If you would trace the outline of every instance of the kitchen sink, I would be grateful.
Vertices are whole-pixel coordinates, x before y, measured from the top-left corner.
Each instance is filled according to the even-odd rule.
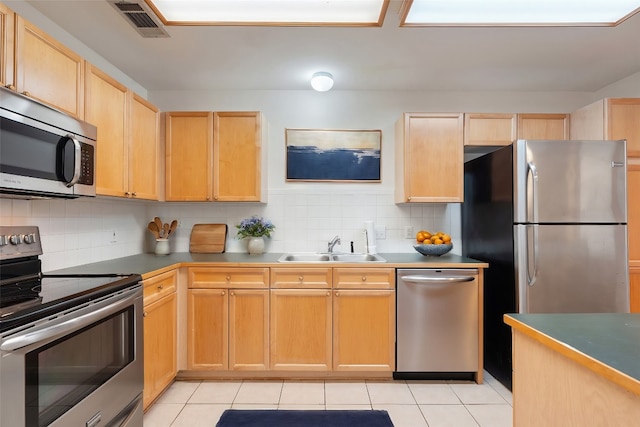
[[[344,254],[332,254],[333,261],[338,262],[349,262],[353,263],[368,262],[386,262],[386,259],[376,254],[355,254],[348,253]]]
[[[284,253],[278,260],[278,262],[291,262],[306,263],[329,262],[358,263],[367,263],[376,262],[380,263],[387,262],[384,258],[376,254],[361,254],[343,253],[339,254],[321,253]]]
[[[277,262],[304,262],[308,263],[319,262],[326,262],[331,261],[331,254],[311,253],[286,253],[279,258]]]

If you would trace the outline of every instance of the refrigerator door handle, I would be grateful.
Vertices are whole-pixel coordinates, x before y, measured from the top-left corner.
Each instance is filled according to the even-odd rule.
[[[528,162],[527,164],[528,168],[528,172],[530,172],[532,177],[532,195],[531,199],[532,203],[531,209],[532,208],[533,217],[531,222],[538,223],[538,172],[537,168],[533,162]],[[528,188],[527,193],[528,195]]]
[[[533,286],[537,279],[538,268],[539,248],[539,225],[535,224],[526,226],[532,228],[533,234],[533,274],[530,274],[528,259],[527,262],[527,281],[529,286]],[[528,240],[527,243],[528,246]]]

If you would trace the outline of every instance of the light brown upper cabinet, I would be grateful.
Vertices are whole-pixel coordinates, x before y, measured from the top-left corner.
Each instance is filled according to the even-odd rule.
[[[157,200],[158,124],[158,109],[97,68],[88,63],[86,67],[85,110],[85,120],[98,127],[96,178],[96,194],[119,197],[130,197]]]
[[[510,144],[517,139],[517,123],[516,114],[495,114],[473,113],[464,113],[464,146],[505,146]]]
[[[264,130],[260,112],[215,112],[214,116],[213,157],[213,198],[217,201],[264,201],[266,178],[262,179],[263,153],[262,143]]]
[[[15,90],[14,77],[14,49],[15,13],[3,4],[0,2],[0,85],[11,88]]]
[[[157,107],[133,92],[129,92],[131,105],[129,134],[130,140],[128,151],[128,192],[131,197],[152,200],[158,200],[158,191],[161,175],[159,171],[159,111]]]
[[[97,68],[87,63],[86,72],[87,81],[85,91],[85,120],[98,128],[96,163],[96,194],[123,197],[127,191],[127,142],[126,133],[128,117],[127,88]]]
[[[15,85],[17,91],[35,99],[48,104],[78,118],[83,119],[84,111],[83,105],[84,97],[84,61],[82,57],[55,40],[23,18],[18,15],[16,22],[15,59],[16,63]]]
[[[396,160],[395,175],[395,203],[433,202],[446,203],[463,201],[463,137],[464,125],[463,114],[405,113],[395,125],[395,156]]]
[[[266,128],[260,112],[171,112],[166,114],[166,201],[266,201],[266,179],[263,177],[266,151],[262,148]]]
[[[627,156],[640,157],[640,98],[606,98],[585,106],[571,114],[572,125],[571,134],[571,139],[602,140],[612,140],[627,139]]]
[[[569,122],[570,118],[568,114],[527,114],[517,114],[517,139],[540,140],[565,140],[569,139],[570,133],[570,126]]]
[[[165,186],[165,197],[167,201],[207,201],[212,199],[213,113],[209,112],[168,112],[166,116],[166,163]]]

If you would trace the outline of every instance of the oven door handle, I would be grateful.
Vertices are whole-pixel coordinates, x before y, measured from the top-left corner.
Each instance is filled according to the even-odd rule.
[[[124,291],[116,301],[109,300],[101,302],[106,305],[100,308],[100,303],[95,305],[88,305],[93,310],[88,313],[73,318],[52,326],[43,325],[38,328],[27,333],[4,340],[0,345],[0,350],[5,351],[14,351],[27,346],[43,341],[61,337],[84,327],[92,324],[131,305],[136,298],[136,294],[139,294],[141,288],[138,287]]]

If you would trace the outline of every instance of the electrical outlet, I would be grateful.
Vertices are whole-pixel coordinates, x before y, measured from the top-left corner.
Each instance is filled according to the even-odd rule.
[[[381,240],[386,239],[386,227],[384,226],[375,226],[375,236],[377,240]]]
[[[409,239],[413,239],[415,238],[414,233],[413,226],[405,226],[404,229],[404,238]]]

